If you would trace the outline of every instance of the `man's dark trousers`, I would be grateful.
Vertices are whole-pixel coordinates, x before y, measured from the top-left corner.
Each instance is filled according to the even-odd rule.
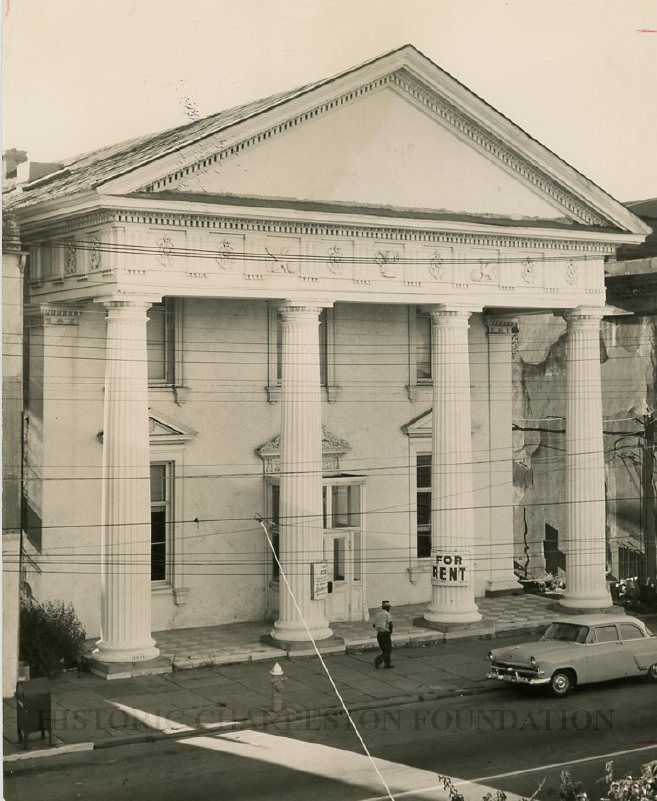
[[[379,667],[382,661],[388,668],[391,664],[391,655],[392,651],[391,632],[387,631],[379,631],[377,634],[377,640],[382,653],[375,658],[375,666]]]

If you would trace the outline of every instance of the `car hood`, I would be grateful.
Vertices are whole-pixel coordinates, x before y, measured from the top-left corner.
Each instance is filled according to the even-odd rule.
[[[528,664],[532,656],[538,660],[542,657],[552,657],[562,653],[569,652],[572,654],[574,650],[579,650],[582,646],[571,643],[566,643],[555,640],[549,640],[521,644],[492,650],[494,661],[498,661],[514,663],[524,663]]]

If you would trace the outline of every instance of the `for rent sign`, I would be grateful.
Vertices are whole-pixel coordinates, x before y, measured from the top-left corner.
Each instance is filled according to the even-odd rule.
[[[466,567],[463,555],[452,553],[450,554],[436,554],[433,569],[433,578],[435,582],[446,584],[462,584],[466,583]]]

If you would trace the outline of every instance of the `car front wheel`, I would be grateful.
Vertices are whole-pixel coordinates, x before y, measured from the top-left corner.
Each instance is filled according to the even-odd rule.
[[[558,670],[552,675],[550,683],[550,690],[552,695],[556,697],[564,697],[572,690],[574,683],[572,674],[568,671],[562,670]]]
[[[654,682],[657,682],[657,663],[653,663],[648,669],[647,673],[648,679]]]

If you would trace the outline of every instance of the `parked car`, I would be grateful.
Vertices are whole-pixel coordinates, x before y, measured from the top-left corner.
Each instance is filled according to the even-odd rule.
[[[528,686],[547,685],[554,696],[565,696],[577,685],[625,677],[646,675],[651,681],[657,681],[657,638],[643,622],[631,616],[615,614],[568,615],[551,623],[540,640],[536,642],[498,648],[489,652],[490,668],[488,678]]]

